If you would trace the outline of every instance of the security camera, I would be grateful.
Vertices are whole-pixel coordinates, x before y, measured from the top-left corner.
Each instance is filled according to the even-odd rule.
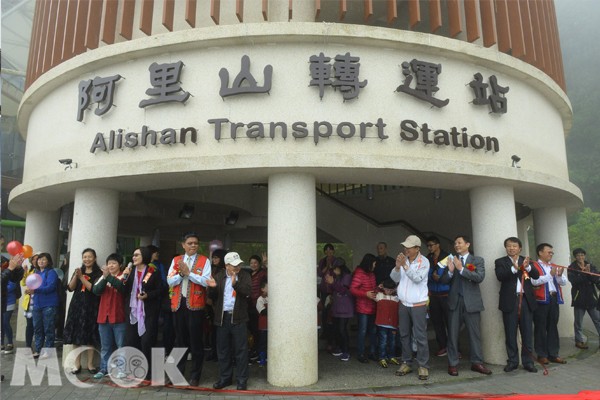
[[[512,155],[511,157],[512,163],[512,167],[516,168],[520,168],[520,166],[518,164],[521,159],[520,157],[516,155]]]
[[[58,160],[60,164],[64,165],[65,167],[64,169],[65,171],[70,169],[77,168],[77,163],[74,163],[72,159],[68,158],[70,159],[60,159]]]

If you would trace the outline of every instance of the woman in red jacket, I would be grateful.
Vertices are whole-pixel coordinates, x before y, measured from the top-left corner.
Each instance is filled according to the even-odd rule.
[[[96,282],[91,290],[95,295],[100,296],[100,301],[97,320],[101,344],[101,359],[100,370],[92,377],[99,380],[109,373],[108,366],[108,362],[113,351],[123,347],[125,343],[126,325],[124,296],[125,286],[123,282],[126,278],[121,271],[123,261],[123,257],[119,254],[113,253],[107,257],[105,266],[101,268],[103,274]]]
[[[377,291],[375,275],[373,271],[376,263],[376,258],[373,254],[367,253],[355,270],[351,284],[350,290],[356,301],[355,306],[358,322],[358,334],[357,338],[358,360],[362,363],[367,363],[369,358],[377,361],[376,352],[376,328],[375,324],[376,304],[375,299]],[[365,338],[368,332],[369,338],[369,347],[370,351],[367,358],[365,351]]]

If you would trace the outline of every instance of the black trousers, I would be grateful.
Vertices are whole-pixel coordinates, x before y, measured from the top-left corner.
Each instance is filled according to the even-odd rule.
[[[224,311],[222,325],[217,327],[217,350],[219,370],[219,382],[225,382],[232,381],[233,373],[233,366],[232,357],[235,358],[236,377],[238,385],[242,385],[247,384],[249,374],[248,363],[248,354],[247,323],[242,323],[236,324],[232,323],[232,314]]]
[[[151,380],[152,359],[151,355],[152,349],[156,344],[158,325],[158,318],[146,318],[145,323],[145,333],[141,336],[138,335],[138,323],[132,325],[131,323],[127,322],[126,327],[126,336],[125,340],[126,346],[134,347],[142,352],[146,358],[149,368],[144,379]]]
[[[162,344],[165,350],[165,355],[169,355],[171,352],[174,346],[176,334],[174,324],[174,314],[170,308],[168,310],[164,309],[161,310],[161,314],[163,324],[162,329]]]
[[[250,301],[249,302],[248,315],[249,319],[248,324],[248,330],[252,336],[253,340],[251,351],[256,350],[258,346],[259,338],[258,319],[259,315],[255,305],[253,307]]]
[[[432,294],[430,297],[429,314],[435,333],[437,343],[440,350],[447,348],[448,333],[448,316],[449,312],[448,299],[448,295],[442,296]]]
[[[340,318],[334,317],[333,319],[335,330],[336,341],[336,345],[338,346],[342,353],[349,353],[349,340],[348,325],[351,318]]]
[[[534,365],[533,344],[533,313],[530,309],[528,304],[524,296],[521,302],[521,309],[520,318],[518,313],[520,299],[519,295],[515,294],[515,308],[510,312],[503,312],[503,320],[505,335],[505,342],[508,359],[506,364],[515,366],[519,364],[519,356],[517,338],[517,329],[520,333],[522,342],[521,347],[521,361],[523,366]]]
[[[534,346],[537,357],[554,358],[559,356],[559,351],[560,347],[558,330],[557,326],[559,318],[559,307],[556,295],[550,297],[550,304],[539,304],[534,314]]]
[[[185,367],[188,353],[192,353],[192,367],[189,380],[199,380],[201,376],[204,358],[203,329],[203,325],[205,318],[205,314],[204,310],[197,310],[193,311],[188,309],[185,303],[185,299],[183,297],[179,308],[174,314],[176,337],[176,347],[187,348],[185,355],[179,360],[178,367],[183,376],[185,372]]]

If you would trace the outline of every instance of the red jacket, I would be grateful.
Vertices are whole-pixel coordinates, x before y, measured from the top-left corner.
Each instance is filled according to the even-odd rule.
[[[262,282],[267,278],[267,270],[261,266],[256,272],[251,272],[251,305],[254,309],[256,306],[257,300],[261,295],[260,286]]]
[[[125,287],[121,279],[121,274],[118,278],[108,274],[106,278],[98,280],[92,288],[92,292],[97,295],[100,295],[100,300],[97,321],[97,323],[102,324],[108,323],[113,324],[126,322],[125,317],[125,309],[124,305],[125,297],[124,293]],[[110,282],[110,286],[106,284]]]
[[[350,290],[356,301],[356,306],[355,311],[358,313],[367,314],[371,315],[376,313],[376,302],[373,300],[367,297],[367,292],[376,290],[376,278],[374,272],[366,272],[361,268],[356,268],[351,283]]]
[[[378,294],[377,309],[375,324],[379,326],[385,326],[398,327],[399,317],[398,311],[399,307],[399,299],[394,295],[388,296],[382,293]]]

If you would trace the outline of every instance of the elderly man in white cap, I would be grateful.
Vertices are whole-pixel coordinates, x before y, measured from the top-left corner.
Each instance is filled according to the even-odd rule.
[[[247,341],[248,299],[251,293],[251,278],[249,273],[241,268],[243,262],[237,252],[229,252],[224,257],[225,268],[216,273],[214,277],[216,285],[212,292],[214,312],[214,323],[217,327],[217,352],[219,368],[219,379],[212,387],[216,389],[221,389],[231,385],[233,376],[233,368],[232,355],[235,359],[237,390],[246,390],[248,377],[248,346]]]
[[[420,380],[427,380],[429,375],[429,353],[427,335],[428,274],[430,266],[428,259],[420,253],[421,241],[416,235],[409,235],[401,245],[405,248],[404,253],[400,253],[396,259],[396,265],[390,274],[391,279],[398,283],[397,292],[400,301],[399,308],[399,330],[402,349],[402,364],[395,375],[404,376],[412,371],[411,331],[413,332],[417,347],[418,376]]]

